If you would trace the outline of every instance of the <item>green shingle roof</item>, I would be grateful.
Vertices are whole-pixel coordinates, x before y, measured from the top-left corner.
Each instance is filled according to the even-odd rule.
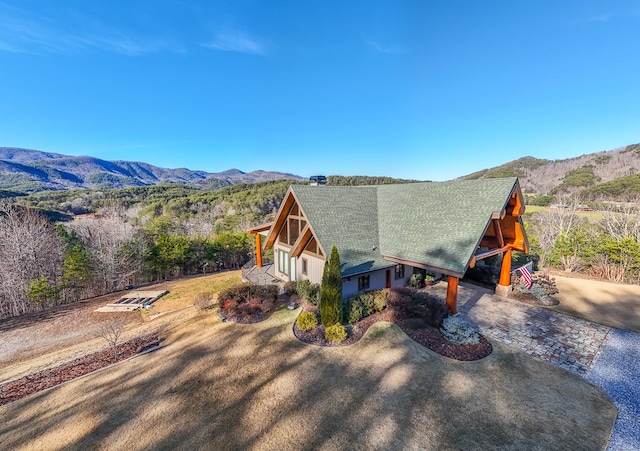
[[[331,251],[331,247],[335,245],[338,249],[342,266],[342,275],[345,277],[394,265],[382,257],[379,248],[377,191],[376,187],[316,186],[294,185],[292,189],[302,208],[317,238],[328,256]]]
[[[384,256],[416,263],[447,273],[462,276],[487,228],[493,212],[500,212],[504,209],[517,182],[516,178],[487,179],[443,182],[431,182],[361,187],[331,186],[292,186],[292,190],[325,252],[329,253],[334,244],[340,252],[343,277],[386,267],[393,266]]]

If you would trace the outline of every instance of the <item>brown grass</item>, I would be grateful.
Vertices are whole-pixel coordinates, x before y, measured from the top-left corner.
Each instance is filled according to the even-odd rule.
[[[297,311],[280,310],[264,323],[245,325],[220,322],[213,312],[196,312],[191,319],[167,326],[164,348],[0,408],[0,449],[248,449],[495,449],[604,449],[615,417],[615,409],[602,390],[558,368],[496,344],[492,355],[478,362],[458,362],[440,356],[411,341],[398,327],[387,323],[375,323],[360,342],[345,348],[324,348],[304,345],[293,338],[292,327]]]
[[[95,336],[94,323],[113,316],[126,316],[129,320],[122,339],[126,340],[156,328],[167,322],[176,322],[195,313],[190,311],[196,296],[200,292],[213,293],[241,281],[240,271],[232,271],[203,276],[190,277],[153,285],[144,289],[168,289],[170,293],[156,301],[151,309],[126,313],[96,313],[94,310],[121,297],[125,292],[115,293],[76,303],[57,307],[50,310],[7,320],[0,322],[0,382],[17,378],[82,356],[106,347],[108,343],[103,339]]]
[[[640,286],[605,282],[583,278],[575,278],[558,275],[553,275],[560,293],[553,296],[561,302],[557,306],[549,308],[601,324],[617,328],[640,332]]]

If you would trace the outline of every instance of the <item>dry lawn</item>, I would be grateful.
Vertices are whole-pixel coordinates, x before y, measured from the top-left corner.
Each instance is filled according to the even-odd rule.
[[[612,327],[640,332],[640,286],[636,285],[619,284],[587,279],[567,277],[559,275],[554,275],[559,292],[555,297],[560,301],[559,305],[551,308],[551,309]]]
[[[151,309],[126,313],[96,313],[94,310],[121,297],[123,292],[115,293],[76,303],[60,306],[44,312],[40,312],[0,322],[0,382],[17,378],[73,359],[107,347],[108,343],[102,338],[97,337],[94,324],[114,316],[125,316],[129,320],[122,339],[125,340],[159,327],[168,322],[179,320],[179,316],[192,310],[195,297],[198,293],[215,294],[220,290],[241,281],[241,271],[232,271],[210,275],[191,277],[145,287],[145,289],[168,289],[170,293],[156,301]]]
[[[292,335],[292,325],[298,311],[281,310],[264,323],[245,325],[220,322],[213,312],[192,311],[191,319],[170,325],[165,331],[164,348],[0,408],[0,449],[213,449],[217,450],[462,449],[604,449],[617,411],[602,390],[569,373],[495,343],[494,354],[478,362],[458,362],[440,356],[411,341],[398,327],[384,322],[373,325],[363,339],[351,347],[323,348],[301,344]]]

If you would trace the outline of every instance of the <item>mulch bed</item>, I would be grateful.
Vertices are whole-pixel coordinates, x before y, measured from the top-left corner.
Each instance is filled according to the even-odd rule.
[[[218,315],[222,320],[224,322],[233,322],[243,324],[251,324],[263,321],[267,319],[279,308],[285,305],[288,302],[280,298],[269,310],[255,309],[251,315],[233,313],[228,309],[220,307],[218,310]]]
[[[138,337],[118,345],[118,358],[115,359],[111,348],[83,356],[74,360],[52,368],[45,369],[6,383],[0,384],[0,405],[6,404],[29,395],[84,375],[117,362],[127,359],[134,355],[159,346],[160,341],[157,332]]]
[[[482,335],[479,343],[475,345],[456,345],[449,343],[438,329],[425,324],[415,327],[415,323],[410,318],[404,317],[388,306],[383,311],[369,316],[350,326],[346,326],[348,334],[347,339],[340,343],[333,343],[325,338],[325,328],[321,325],[309,331],[301,331],[294,322],[294,335],[301,341],[308,344],[323,346],[343,346],[355,343],[362,337],[371,325],[379,321],[387,321],[397,325],[412,339],[423,346],[441,355],[460,361],[470,361],[482,359],[492,353],[492,346]],[[307,307],[306,310],[317,314],[317,307]]]
[[[347,339],[340,343],[335,343],[325,339],[325,327],[321,325],[309,331],[301,331],[295,322],[293,326],[294,335],[301,341],[307,344],[330,347],[347,346],[355,343],[363,336],[371,325],[379,321],[387,321],[397,325],[412,339],[423,346],[441,355],[460,361],[472,361],[481,359],[491,354],[492,346],[482,335],[479,343],[475,345],[455,345],[448,342],[438,328],[431,327],[424,323],[416,327],[416,323],[413,318],[406,317],[387,306],[383,311],[366,317],[354,324],[345,326],[347,333]],[[244,324],[251,324],[266,320],[273,314],[277,307],[293,303],[303,303],[303,310],[312,312],[319,316],[317,306],[309,305],[294,295],[280,300],[279,305],[268,311],[257,310],[250,315],[234,314],[227,309],[219,308],[218,315],[225,322],[234,322]]]

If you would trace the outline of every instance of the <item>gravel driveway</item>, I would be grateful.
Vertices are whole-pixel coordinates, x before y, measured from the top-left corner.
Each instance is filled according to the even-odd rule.
[[[640,450],[640,334],[614,328],[599,357],[586,378],[590,382],[603,388],[610,397],[618,409],[618,414],[611,439],[607,450]]]

